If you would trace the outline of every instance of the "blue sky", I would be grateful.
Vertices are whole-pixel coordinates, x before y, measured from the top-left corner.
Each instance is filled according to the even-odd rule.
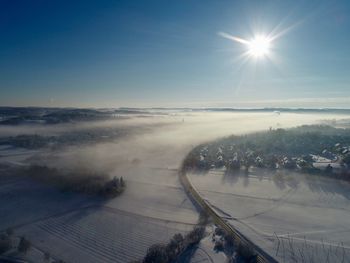
[[[170,107],[256,107],[264,106],[311,107],[348,107],[350,99],[350,1],[342,1],[160,1],[35,1],[0,0],[0,105],[31,106],[119,107],[124,106],[147,107],[155,106]],[[224,32],[250,40],[257,34],[267,34],[274,30],[278,32],[290,29],[271,43],[271,58],[249,59],[243,63],[239,56],[246,50],[240,44],[221,37],[218,32]]]

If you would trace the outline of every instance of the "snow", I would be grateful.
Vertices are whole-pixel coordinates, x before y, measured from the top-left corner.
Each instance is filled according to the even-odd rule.
[[[23,165],[25,160],[30,157],[37,153],[41,152],[37,150],[30,150],[23,148],[15,147],[8,145],[0,145],[0,162],[3,163],[18,165]]]
[[[23,234],[44,250],[50,250],[52,254],[68,262],[127,262],[142,258],[150,246],[156,243],[165,243],[176,233],[184,233],[192,229],[192,225],[173,223],[168,221],[149,218],[115,209],[102,207],[98,209],[92,208],[75,211],[62,216],[44,220],[18,231]]]
[[[270,176],[264,171],[257,171],[247,176],[226,176],[220,171],[213,171],[206,175],[190,175],[193,184],[208,201],[224,217],[228,218],[229,222],[249,238],[275,256],[277,249],[277,245],[283,238],[285,245],[292,241],[295,250],[300,249],[305,257],[313,258],[317,262],[326,262],[325,254],[327,254],[330,246],[334,262],[340,262],[344,252],[350,258],[350,228],[348,223],[350,219],[350,184],[346,182],[312,175],[306,176],[290,173],[283,176]],[[291,254],[280,247],[276,257],[282,262],[291,260]],[[305,248],[304,243],[313,248]],[[328,249],[321,249],[325,245]],[[338,246],[338,252],[334,251]],[[319,253],[314,252],[319,249]]]
[[[214,225],[211,225],[206,228],[206,236],[202,239],[200,243],[193,248],[185,252],[180,259],[179,262],[200,263],[207,263],[205,262],[212,263],[212,262],[219,263],[224,263],[228,262],[227,256],[222,252],[216,251],[214,250],[215,242],[213,242],[212,237],[215,227]]]
[[[176,233],[185,233],[191,230],[197,218],[197,215],[190,202],[176,197],[177,192],[182,193],[182,189],[171,188],[166,191],[153,185],[142,184],[136,188],[155,193],[153,198],[150,194],[147,201],[149,205],[145,206],[146,200],[140,200],[134,191],[126,193],[124,199],[117,198],[108,202],[76,194],[62,193],[52,188],[26,180],[10,178],[6,180],[2,178],[0,195],[2,196],[0,209],[1,219],[1,230],[11,226],[15,228],[15,234],[19,236],[24,235],[38,248],[43,251],[49,251],[56,258],[62,259],[68,262],[123,262],[142,258],[148,247],[155,243],[166,242]],[[162,199],[155,194],[160,190],[163,195]],[[134,182],[129,182],[129,188],[133,189]]]
[[[46,217],[55,215],[65,211],[99,203],[99,201],[90,197],[77,195],[69,193],[62,193],[53,188],[24,179],[15,177],[1,176],[0,179],[0,212],[1,216],[0,225],[0,229],[4,229],[21,225],[26,225]]]

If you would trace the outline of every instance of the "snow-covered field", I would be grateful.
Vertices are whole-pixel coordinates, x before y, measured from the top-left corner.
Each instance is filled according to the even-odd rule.
[[[136,118],[133,123],[131,119],[125,120],[128,125],[141,126],[151,122],[155,124],[153,131],[109,142],[69,147],[56,151],[41,149],[17,161],[25,164],[29,156],[43,164],[64,167],[84,166],[86,168],[107,170],[112,175],[123,176],[127,183],[126,191],[115,199],[104,201],[94,197],[68,193],[61,193],[53,188],[23,179],[14,178],[10,175],[0,176],[0,229],[13,227],[17,235],[25,234],[32,242],[34,246],[44,251],[49,251],[54,258],[63,259],[69,262],[125,262],[142,257],[149,246],[155,243],[168,241],[173,234],[190,230],[197,220],[198,212],[185,194],[178,179],[177,170],[186,154],[197,144],[227,135],[268,129],[272,127],[288,127],[308,123],[316,123],[323,119],[345,118],[344,116],[311,114],[275,113],[203,112],[177,112],[159,117]],[[283,228],[278,234],[305,231],[298,227],[305,223],[303,227],[309,231],[310,225],[317,223],[315,227],[318,231],[324,223],[326,225],[332,222],[334,208],[328,208],[329,203],[347,208],[347,198],[330,191],[319,196],[316,190],[306,192],[308,188],[299,186],[302,195],[295,194],[295,189],[288,186],[284,189],[275,187],[271,180],[251,178],[248,187],[244,187],[247,179],[240,179],[223,190],[220,183],[215,191],[215,184],[203,181],[203,187],[214,186],[203,193],[212,202],[222,209],[236,217],[236,208],[240,211],[237,217],[246,217],[245,222],[250,223],[261,232],[271,233],[271,225],[284,225],[277,220],[288,221],[288,230]],[[312,213],[305,212],[304,214],[318,214],[318,220],[308,221],[296,216],[294,221],[293,209],[289,208],[274,217],[267,213],[256,216],[251,216],[255,213],[266,210],[266,206],[273,207],[280,203],[267,198],[279,199],[283,196],[294,196],[293,203],[304,203],[304,198],[322,199],[321,207],[311,207]],[[337,209],[337,231],[343,231],[337,236],[346,242],[346,210]],[[245,199],[239,191],[237,195],[231,195],[224,192],[238,188],[242,190],[247,189],[247,196],[257,190],[257,198]],[[3,134],[11,133],[11,129],[16,130],[15,134],[35,133],[37,128],[26,128],[7,127]],[[14,149],[8,154],[8,148],[0,149],[0,162],[8,163],[8,158],[14,158]],[[261,181],[269,187],[268,197],[260,198]],[[109,127],[118,126],[122,121],[105,124]],[[45,127],[40,127],[40,134],[45,134]],[[48,134],[55,132],[52,127],[47,130]],[[69,126],[62,126],[60,133]],[[247,234],[254,231],[247,227]],[[289,218],[282,217],[286,213]]]
[[[61,193],[55,189],[26,180],[10,178],[2,178],[0,191],[1,199],[0,213],[1,217],[1,228],[14,227],[16,235],[24,235],[37,247],[44,251],[50,251],[52,256],[70,262],[126,262],[137,259],[142,258],[148,247],[155,243],[166,242],[176,233],[184,233],[191,230],[197,219],[197,214],[192,205],[186,198],[181,189],[172,186],[168,188],[150,184],[128,182],[128,188],[122,196],[108,202],[94,198],[75,194]]]
[[[0,145],[0,157],[1,163],[3,163],[15,165],[22,165],[25,160],[30,157],[39,152],[38,150],[30,150],[22,148],[14,147],[10,145]]]
[[[190,178],[195,186],[211,205],[234,226],[260,246],[268,251],[282,262],[290,262],[295,258],[301,263],[304,256],[305,262],[346,262],[350,257],[350,228],[349,224],[350,216],[350,183],[342,181],[313,175],[305,176],[298,174],[288,174],[270,175],[265,171],[257,170],[248,175],[226,175],[221,171],[212,171],[205,175],[191,174]],[[346,260],[342,261],[344,256]]]
[[[140,216],[140,215],[106,207],[100,207],[98,208],[90,208],[73,211],[62,216],[55,217],[44,220],[27,227],[18,230],[44,250],[56,255],[68,262],[127,262],[142,258],[145,254],[148,248],[155,243],[163,242],[166,243],[171,236],[177,233],[184,233],[192,229],[192,224],[174,223],[170,221]]]

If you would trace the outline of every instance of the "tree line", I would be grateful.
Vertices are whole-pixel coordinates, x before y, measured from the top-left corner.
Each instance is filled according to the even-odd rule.
[[[62,191],[77,192],[87,194],[104,196],[105,197],[115,197],[123,192],[126,187],[126,183],[123,177],[118,177],[114,176],[111,180],[108,174],[90,171],[84,169],[78,170],[67,170],[50,167],[43,165],[29,165],[31,166],[19,169],[19,174],[32,178],[36,180],[56,187]]]

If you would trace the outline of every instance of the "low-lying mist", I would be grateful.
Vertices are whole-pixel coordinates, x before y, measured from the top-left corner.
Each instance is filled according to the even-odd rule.
[[[175,114],[149,117],[133,117],[125,120],[67,125],[56,127],[60,132],[68,132],[72,129],[81,130],[93,127],[97,128],[110,127],[117,129],[122,126],[141,128],[146,125],[152,127],[147,131],[107,142],[67,147],[63,149],[44,151],[31,159],[31,162],[43,164],[57,168],[78,169],[82,168],[98,172],[107,173],[111,176],[122,176],[128,180],[154,180],[158,183],[165,182],[170,178],[160,176],[152,177],[152,173],[144,171],[151,169],[155,171],[161,169],[177,169],[185,156],[197,144],[233,134],[241,134],[256,131],[266,130],[270,128],[283,128],[292,127],[304,124],[312,124],[319,123],[325,119],[344,119],[344,115],[333,115],[282,113],[271,112],[267,113],[190,112],[179,112]],[[53,127],[41,127],[40,133],[53,132]]]

